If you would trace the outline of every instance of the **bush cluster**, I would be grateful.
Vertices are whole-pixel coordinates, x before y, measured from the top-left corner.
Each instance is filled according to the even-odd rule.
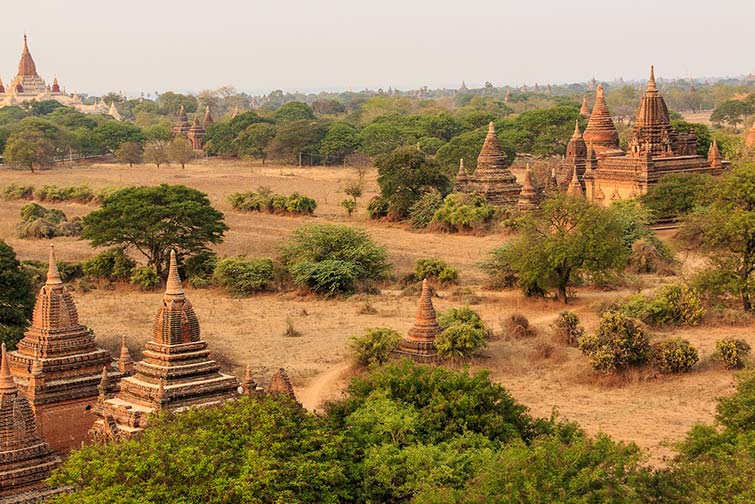
[[[565,311],[560,313],[554,324],[554,339],[564,344],[574,347],[579,347],[579,342],[585,332],[584,328],[581,324],[578,316],[573,312]]]
[[[122,248],[113,248],[98,254],[92,258],[83,262],[82,266],[83,272],[86,276],[93,278],[104,279],[110,281],[128,281],[131,277],[136,266],[136,262],[127,256]]]
[[[459,193],[453,193],[445,197],[442,205],[434,214],[430,225],[430,229],[448,232],[481,232],[487,230],[495,220],[497,215],[495,208],[482,197],[478,195]]]
[[[354,336],[351,338],[352,348],[354,349],[357,362],[362,366],[380,365],[388,361],[391,353],[397,348],[401,338],[400,334],[393,329],[378,327],[380,328],[368,328],[362,336]]]
[[[642,274],[646,273],[673,274],[673,255],[669,248],[662,242],[654,236],[649,237],[640,239],[632,244],[631,252],[628,259],[628,269],[633,272]]]
[[[142,290],[147,291],[156,289],[160,285],[161,281],[160,277],[154,267],[149,266],[135,267],[129,280],[131,283],[137,286]]]
[[[104,189],[99,191],[95,191],[85,184],[73,186],[62,187],[55,185],[45,185],[36,189],[32,186],[21,186],[14,184],[3,187],[2,194],[3,199],[10,200],[23,199],[54,203],[67,201],[85,204],[93,203],[98,204],[102,202],[112,191],[111,189]]]
[[[437,337],[435,342],[439,355],[444,358],[467,358],[487,346],[486,336],[487,332],[484,323],[479,315],[469,307],[451,308],[439,314],[438,321],[442,331]]]
[[[660,288],[653,296],[647,297],[639,294],[631,297],[620,306],[619,310],[627,315],[638,319],[648,324],[656,326],[671,325],[687,325],[694,326],[699,324],[703,319],[706,313],[703,301],[698,291],[686,285],[670,285]]]
[[[689,341],[679,338],[675,339],[658,342],[652,345],[652,358],[654,363],[662,373],[680,373],[689,371],[699,360],[699,356],[697,350],[693,347]]]
[[[579,342],[579,347],[583,354],[587,356],[594,370],[606,373],[620,371],[633,366],[640,366],[645,364],[650,360],[651,350],[648,334],[633,319],[622,313],[609,311],[602,315],[597,333],[584,335]]]
[[[436,258],[424,258],[416,260],[414,275],[415,279],[419,281],[426,279],[434,281],[440,284],[458,284],[459,280],[459,271],[451,267],[443,260]]]
[[[751,353],[751,347],[747,342],[741,339],[728,338],[716,342],[716,358],[722,361],[727,369],[739,369],[744,367],[746,357]]]
[[[33,239],[47,239],[59,236],[80,236],[83,226],[81,218],[75,217],[69,221],[66,216],[61,210],[55,209],[47,209],[36,203],[29,203],[21,208],[20,215],[21,221],[17,226],[17,233],[20,238]]]
[[[433,190],[426,193],[416,200],[409,210],[410,221],[413,229],[424,229],[428,227],[432,221],[435,214],[443,205],[444,198],[438,190]]]
[[[273,279],[274,265],[272,259],[264,258],[227,257],[218,261],[214,271],[213,278],[215,282],[231,294],[241,296],[263,291],[269,286]]]
[[[310,215],[315,211],[317,205],[315,200],[295,192],[287,196],[273,193],[269,188],[259,187],[256,192],[236,193],[231,194],[228,199],[234,209],[246,212],[265,212],[275,214]]]

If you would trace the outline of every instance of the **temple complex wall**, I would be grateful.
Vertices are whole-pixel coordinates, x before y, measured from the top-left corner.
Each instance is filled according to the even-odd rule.
[[[48,442],[52,449],[57,452],[65,453],[73,449],[81,447],[82,443],[87,443],[91,441],[89,431],[96,418],[93,409],[97,401],[97,396],[53,404],[39,405],[32,405],[38,424],[40,433],[44,440]]]

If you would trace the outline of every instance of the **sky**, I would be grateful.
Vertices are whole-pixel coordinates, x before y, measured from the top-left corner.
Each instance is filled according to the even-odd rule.
[[[584,82],[593,77],[607,82],[620,76],[627,80],[645,79],[652,63],[659,78],[745,75],[755,69],[755,45],[751,30],[755,17],[755,0],[622,0],[516,0],[370,0],[127,0],[118,2],[86,0],[27,0],[3,2],[0,38],[0,77],[7,83],[16,73],[25,31],[40,75],[50,83],[56,74],[67,91],[94,94],[120,90],[131,95],[168,91],[193,92],[229,85],[243,91],[261,95],[275,89],[303,92],[389,88],[415,89],[421,86],[457,88],[464,80],[469,87],[481,87],[487,80],[498,86],[509,85]]]

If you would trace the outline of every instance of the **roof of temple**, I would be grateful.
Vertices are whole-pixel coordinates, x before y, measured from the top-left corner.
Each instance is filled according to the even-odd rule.
[[[35,63],[30,52],[28,48],[27,40],[27,36],[24,34],[24,45],[18,67],[18,76],[38,76]]]
[[[677,135],[671,125],[668,110],[664,100],[658,90],[655,79],[653,66],[651,66],[649,79],[646,90],[637,109],[632,138],[630,144],[637,146],[642,153],[649,151],[651,156],[670,155],[676,151],[676,145]]]
[[[596,97],[594,106],[585,131],[583,137],[586,142],[592,142],[597,151],[601,151],[619,148],[619,136],[606,104],[604,94],[604,89],[602,85],[598,85],[596,92]]]

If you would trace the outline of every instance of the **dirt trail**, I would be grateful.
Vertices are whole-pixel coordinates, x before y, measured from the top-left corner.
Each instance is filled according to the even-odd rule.
[[[333,399],[339,396],[345,386],[345,374],[350,370],[351,366],[348,360],[337,364],[332,368],[317,376],[303,388],[296,390],[297,397],[301,404],[308,410],[315,411],[322,405],[325,400]]]

